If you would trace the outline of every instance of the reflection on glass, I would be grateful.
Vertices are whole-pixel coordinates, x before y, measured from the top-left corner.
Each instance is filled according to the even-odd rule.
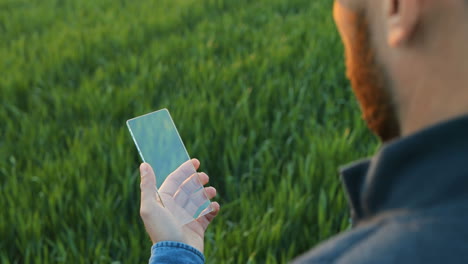
[[[182,224],[186,224],[194,219],[211,211],[210,201],[207,198],[203,186],[200,182],[196,171],[191,162],[188,154],[179,135],[171,117],[167,109],[157,111],[127,121],[128,127],[140,154],[144,162],[149,163],[155,172],[158,191],[163,203],[176,217]]]

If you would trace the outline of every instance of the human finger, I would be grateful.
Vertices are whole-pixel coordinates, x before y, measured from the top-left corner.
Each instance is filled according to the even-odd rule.
[[[184,189],[179,189],[174,196],[174,201],[180,206],[185,208],[186,207],[196,207],[198,208],[205,204],[208,200],[212,199],[216,194],[216,189],[213,187],[206,187],[195,192],[191,191],[187,191]]]
[[[195,169],[198,170],[200,166],[200,161],[198,159],[194,158],[192,159],[191,160],[191,161]]]
[[[207,184],[209,180],[208,174],[204,173],[195,173],[183,182],[178,188],[183,190],[189,195],[198,191],[203,188],[203,185]]]
[[[151,167],[148,163],[142,163],[140,166],[140,171],[141,181],[140,185],[141,193],[141,200],[142,204],[147,201],[153,202],[156,198],[157,193],[156,184],[156,178],[153,171]]]
[[[198,175],[199,180],[201,184],[202,185],[206,185],[209,181],[209,177],[206,173],[202,172],[201,173],[197,173]]]
[[[196,168],[198,168],[200,163],[195,158],[184,163],[167,177],[164,182],[161,186],[159,190],[162,192],[167,194],[173,197],[177,191],[184,182],[196,173]]]
[[[209,199],[210,200],[216,196],[217,192],[215,188],[213,187],[207,187],[205,188],[205,192],[207,199]]]
[[[220,206],[218,202],[212,202],[210,205],[212,210],[211,212],[200,217],[197,220],[200,224],[202,226],[203,230],[206,230],[208,226],[218,214],[220,210]]]

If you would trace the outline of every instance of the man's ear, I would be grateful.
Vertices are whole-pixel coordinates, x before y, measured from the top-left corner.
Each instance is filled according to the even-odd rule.
[[[393,47],[397,47],[405,43],[411,38],[420,19],[422,5],[421,0],[382,0],[386,3],[384,5],[387,23],[387,41],[389,46]]]

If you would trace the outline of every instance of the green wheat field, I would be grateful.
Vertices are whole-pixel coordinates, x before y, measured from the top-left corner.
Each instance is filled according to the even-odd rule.
[[[378,146],[377,140],[367,130],[344,73],[343,49],[332,19],[332,0],[0,0],[0,263],[144,263],[148,261],[151,244],[139,216],[139,156],[125,125],[127,119],[163,108],[169,109],[191,156],[201,160],[201,169],[210,175],[211,185],[217,188],[221,212],[206,232],[206,263],[284,263],[333,235],[349,228],[349,214],[338,171],[339,166],[372,154]]]

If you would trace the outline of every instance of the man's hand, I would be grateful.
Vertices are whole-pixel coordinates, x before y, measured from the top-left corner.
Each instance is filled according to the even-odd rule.
[[[141,183],[141,202],[140,213],[147,231],[153,243],[154,244],[161,241],[175,241],[187,244],[197,249],[203,253],[204,245],[204,234],[209,224],[219,212],[220,207],[217,202],[211,203],[213,211],[183,226],[181,226],[169,210],[170,206],[163,207],[158,197],[156,186],[156,177],[150,165],[146,163],[140,165]],[[208,186],[205,190],[208,199],[212,199],[216,194],[216,189]],[[209,179],[205,173],[199,173],[200,182],[204,185],[208,183]],[[196,170],[200,167],[200,162],[196,159],[192,159],[191,161]],[[161,195],[168,195],[167,191],[164,193],[160,192]]]

